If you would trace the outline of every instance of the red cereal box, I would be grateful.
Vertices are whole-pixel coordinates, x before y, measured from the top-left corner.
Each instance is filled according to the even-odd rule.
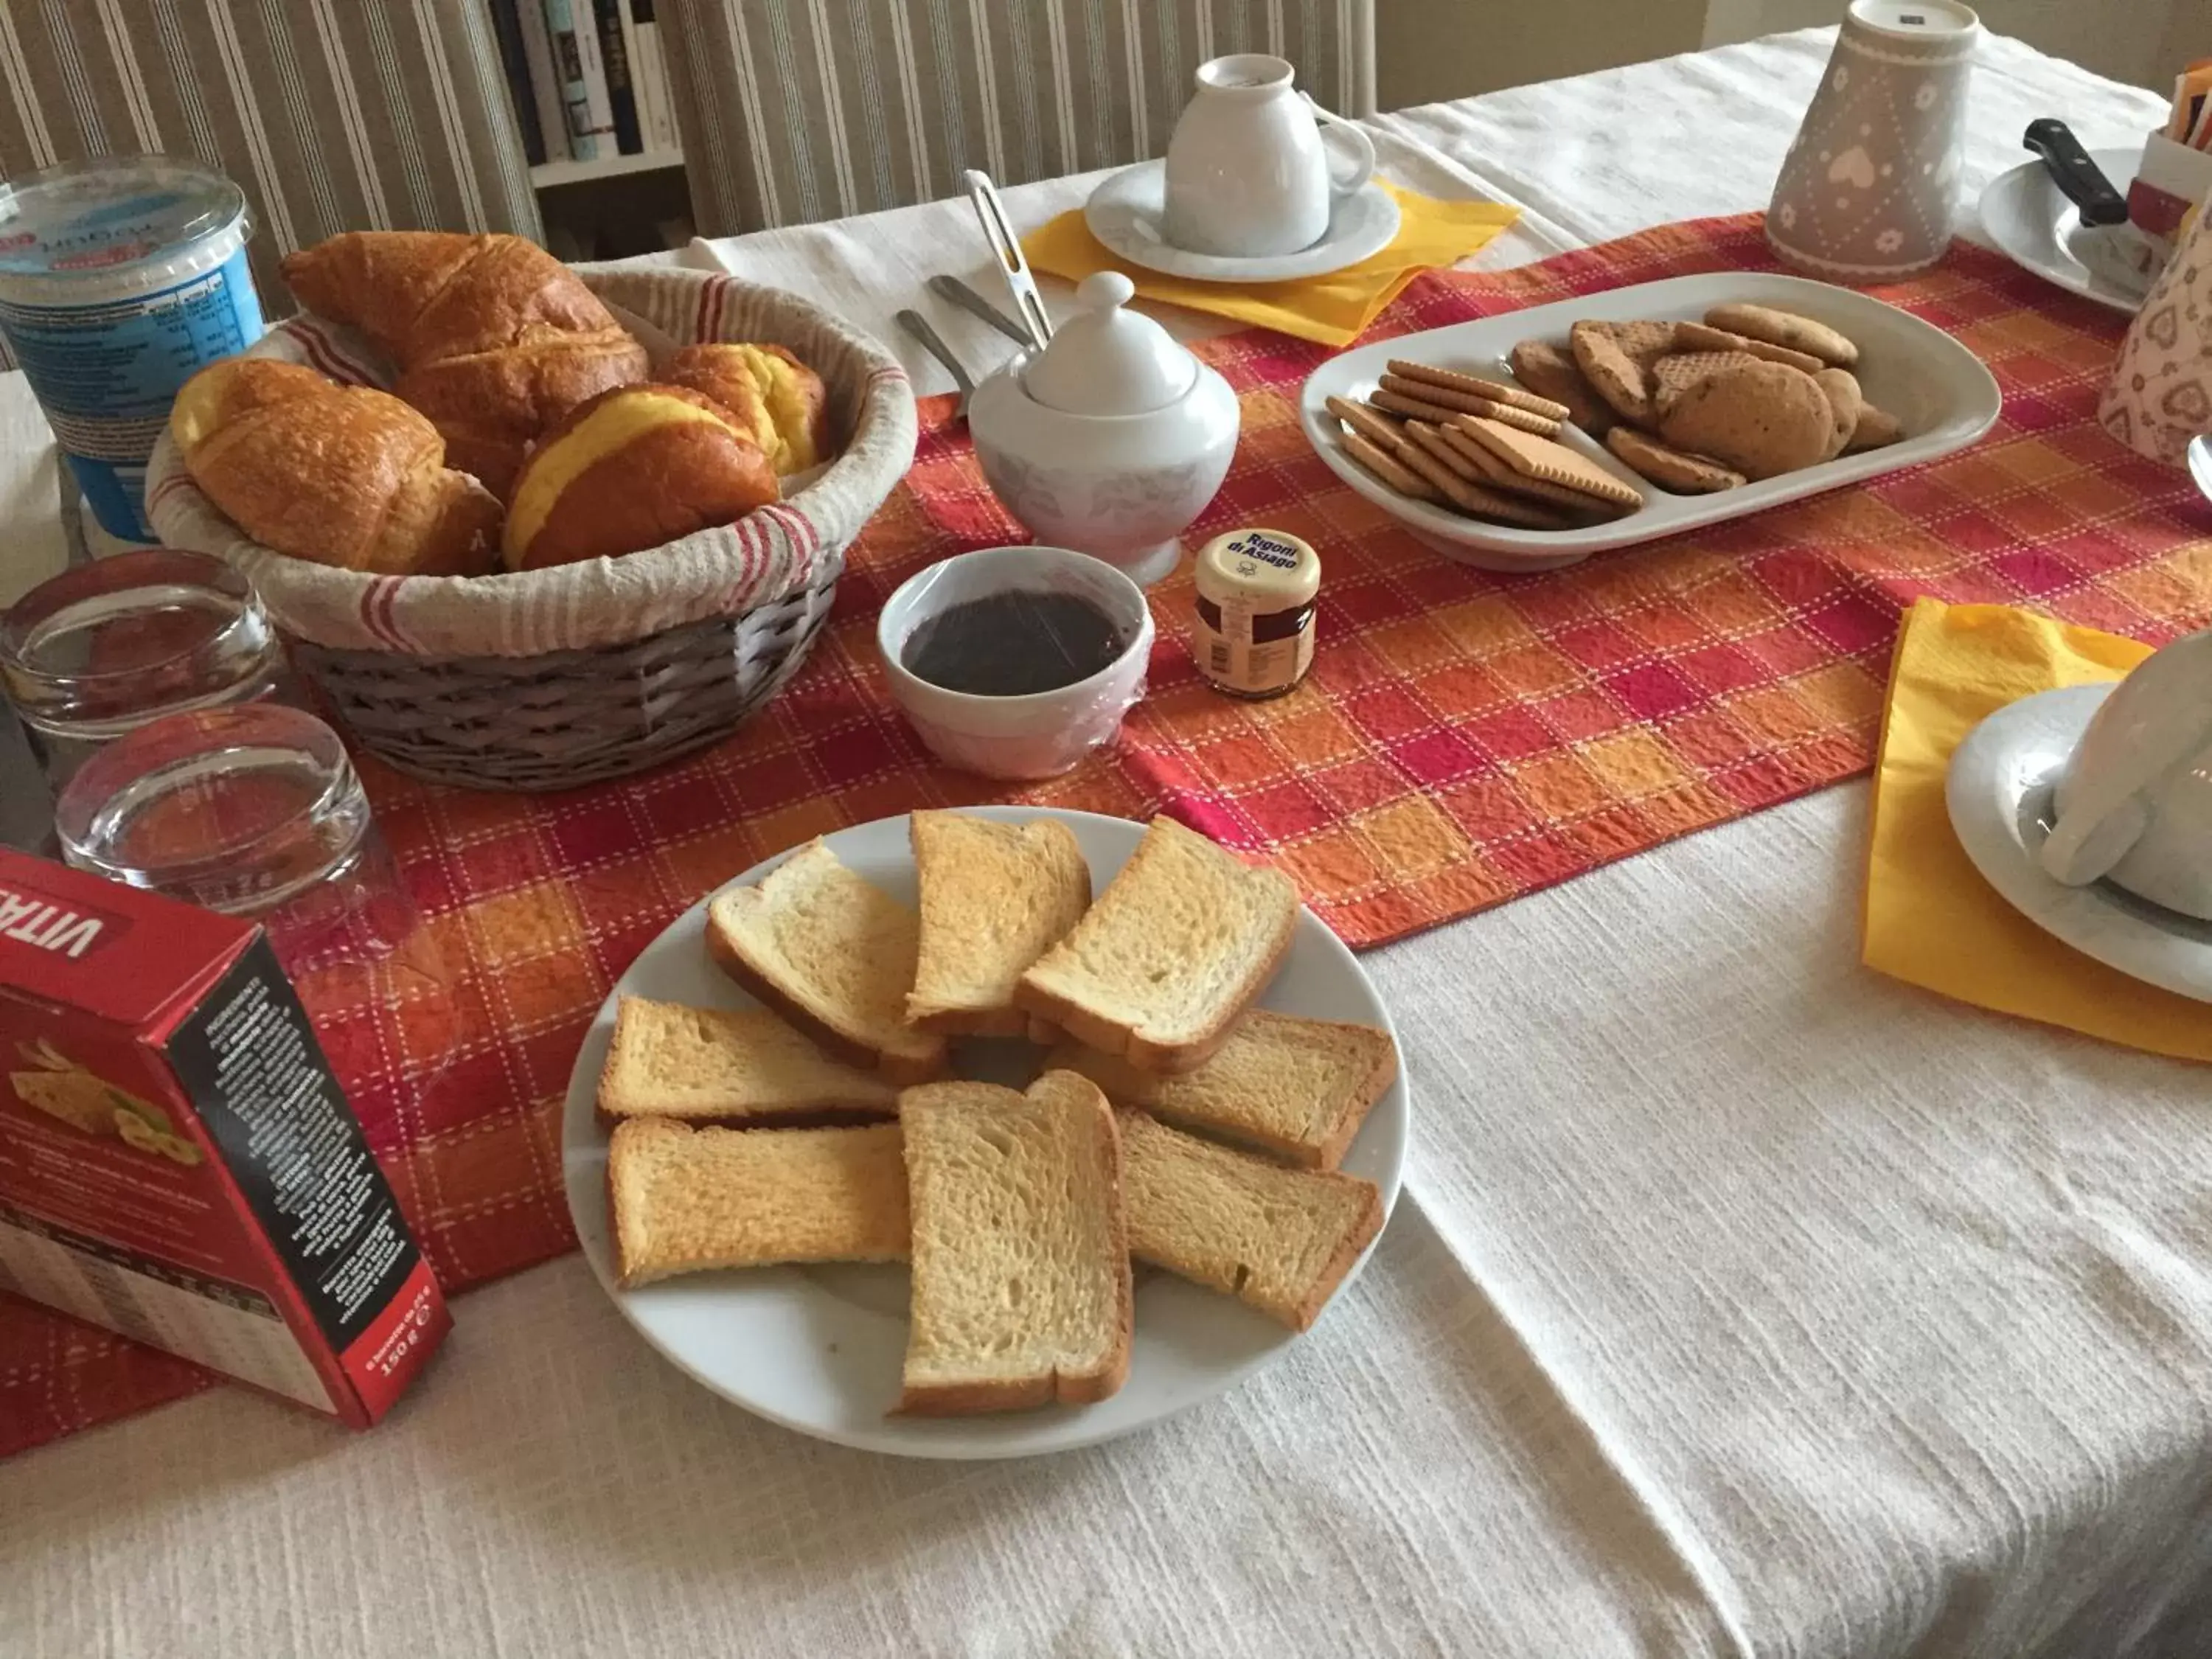
[[[364,1428],[382,1417],[451,1326],[445,1304],[276,957],[258,926],[0,848],[0,1287]]]

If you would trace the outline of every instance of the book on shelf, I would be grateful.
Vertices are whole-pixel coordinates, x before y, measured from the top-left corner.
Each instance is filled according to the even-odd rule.
[[[612,121],[598,48],[598,35],[591,0],[543,0],[544,19],[553,50],[556,72],[560,80],[572,158],[579,161],[591,161],[615,153]]]
[[[603,67],[618,153],[628,155],[641,153],[644,148],[630,67],[631,56],[621,0],[593,0]]]
[[[546,36],[553,44],[553,71],[560,79],[560,100],[568,129],[568,155],[580,161],[599,161],[600,139],[605,139],[608,154],[615,149],[615,122],[606,112],[606,80],[600,80],[598,108],[592,108],[590,71],[599,67],[599,31],[591,26],[591,0],[544,0]],[[577,28],[577,7],[583,9],[586,27]]]
[[[532,83],[517,0],[489,0],[495,35],[511,102],[528,164],[536,166],[546,161],[546,149]]]
[[[544,161],[561,161],[570,158],[567,119],[561,97],[561,84],[555,72],[551,43],[540,0],[515,0],[526,67],[529,100],[535,112]],[[524,100],[518,96],[517,106],[519,115]]]
[[[644,128],[647,149],[664,154],[674,153],[680,148],[655,8],[655,0],[623,0],[632,20],[636,48],[633,61],[633,78],[641,95],[641,120]]]

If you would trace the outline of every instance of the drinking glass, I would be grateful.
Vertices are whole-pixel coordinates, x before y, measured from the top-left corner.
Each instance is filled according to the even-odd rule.
[[[158,548],[132,551],[72,568],[37,586],[0,616],[0,686],[16,709],[50,786],[58,791],[91,754],[127,732],[167,714],[247,702],[281,690],[285,665],[276,633],[246,579],[219,560],[196,552]]]
[[[445,1068],[458,1033],[453,987],[443,957],[375,825],[361,781],[334,731],[316,717],[274,702],[166,715],[118,738],[85,759],[60,791],[55,824],[67,862],[111,879],[262,923],[374,1146],[388,1146],[399,1118]]]

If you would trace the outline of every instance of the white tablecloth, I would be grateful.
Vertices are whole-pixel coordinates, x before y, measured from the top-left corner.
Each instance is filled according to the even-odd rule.
[[[1693,1655],[2203,1655],[2212,1637],[2212,1074],[1943,1005],[1856,964],[1864,787],[1854,785],[1728,825],[1367,957],[1401,1016],[1417,1118],[1413,1182],[1368,1271],[1282,1365],[1146,1436],[1037,1463],[993,1466],[906,1464],[806,1443],[720,1404],[641,1348],[573,1257],[467,1297],[452,1346],[391,1425],[362,1440],[225,1390],[0,1464],[0,1651],[37,1653],[686,1653]],[[1531,210],[1481,261],[1502,264],[1669,219],[1759,206],[1826,52],[1825,36],[1800,35],[1385,118],[1390,171],[1417,188],[1496,191]],[[915,303],[975,362],[995,361],[997,337],[919,295],[931,270],[987,275],[962,203],[749,238],[712,252],[745,275],[805,289],[883,332],[929,389],[943,386],[888,317]],[[2014,161],[2026,121],[2059,110],[2092,145],[2124,143],[2155,118],[2154,100],[1996,40],[1978,75],[1970,187]],[[1081,200],[1072,180],[1008,192],[1024,224]]]

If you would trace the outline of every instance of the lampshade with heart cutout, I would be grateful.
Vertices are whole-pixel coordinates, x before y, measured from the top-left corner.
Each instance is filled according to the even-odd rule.
[[[2212,235],[2206,228],[2212,216],[2199,213],[2176,253],[2156,280],[2129,331],[2098,410],[2100,421],[2111,435],[2140,453],[2170,465],[2185,465],[2187,445],[2197,434],[2212,431]]]
[[[1854,0],[1841,27],[1831,61],[1781,170],[1766,219],[1767,239],[1784,259],[1823,279],[1854,283],[1904,276],[1930,265],[1947,251],[1958,221],[1968,74],[1982,29],[1973,12],[1954,0]]]

